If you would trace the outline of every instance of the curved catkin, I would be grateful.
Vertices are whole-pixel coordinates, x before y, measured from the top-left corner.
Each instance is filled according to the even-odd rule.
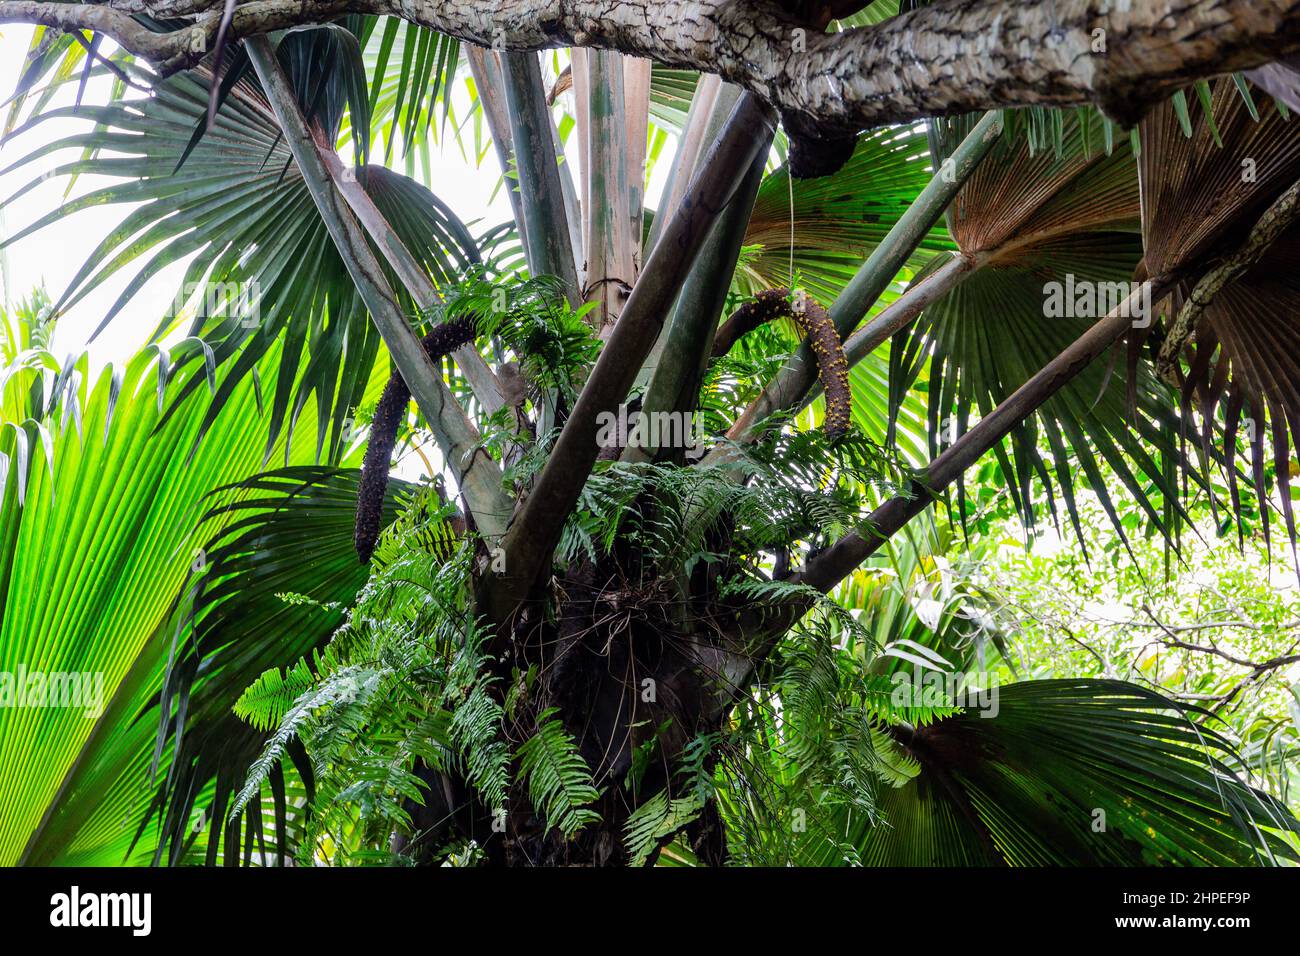
[[[762,325],[791,313],[790,296],[789,290],[782,288],[774,288],[761,291],[735,311],[728,321],[719,328],[714,338],[712,357],[716,359],[728,353],[740,338]]]
[[[405,417],[411,394],[399,372],[394,369],[377,405],[372,420],[358,487],[357,507],[354,528],[354,546],[362,563],[367,563],[373,554],[381,530],[383,505],[389,478],[389,467],[399,428]],[[475,324],[473,316],[459,317],[436,327],[420,341],[430,360],[436,362],[454,350],[473,341],[475,334]]]
[[[816,360],[819,380],[826,397],[826,413],[823,426],[828,437],[836,441],[849,431],[851,420],[851,393],[848,374],[848,365],[840,339],[828,311],[811,298],[803,296],[804,306],[802,312],[792,307],[790,290],[783,288],[775,288],[762,291],[738,309],[716,333],[712,355],[715,359],[726,354],[741,337],[764,323],[783,317],[792,318],[804,334]]]
[[[848,363],[832,319],[827,310],[815,301],[808,299],[803,312],[794,312],[793,316],[804,332],[817,361],[819,379],[825,394],[826,411],[823,425],[826,435],[832,440],[837,440],[848,432],[851,422],[851,392],[848,373]]]
[[[410,393],[400,375],[394,372],[383,392],[374,412],[358,486],[357,506],[354,530],[354,546],[362,563],[367,563],[372,555],[381,529],[383,504],[389,477],[389,466],[399,427],[409,405]]]

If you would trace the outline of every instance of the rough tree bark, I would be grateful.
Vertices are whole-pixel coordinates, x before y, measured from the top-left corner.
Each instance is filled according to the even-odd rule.
[[[807,4],[752,0],[490,0],[251,0],[237,5],[228,36],[238,38],[353,13],[385,14],[405,18],[474,44],[526,51],[573,46],[615,50],[672,66],[719,74],[770,102],[798,130],[833,139],[847,130],[991,108],[1094,103],[1123,123],[1134,123],[1161,95],[1200,77],[1259,67],[1300,51],[1300,0],[943,0],[878,25],[827,34],[817,29],[822,16]],[[101,4],[58,3],[47,0],[0,0],[0,23],[25,22],[94,30],[152,62],[164,75],[193,65],[214,47],[225,0],[109,0]],[[132,18],[135,13],[190,21],[172,33],[154,33]]]

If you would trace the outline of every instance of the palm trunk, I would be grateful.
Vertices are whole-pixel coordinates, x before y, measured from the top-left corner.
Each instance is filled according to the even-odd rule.
[[[577,59],[584,62],[583,82],[574,87],[587,101],[579,107],[585,141],[583,148],[585,292],[599,304],[594,323],[604,337],[618,317],[637,278],[640,264],[640,226],[633,230],[632,202],[639,215],[645,146],[645,123],[641,120],[639,136],[629,136],[632,116],[642,113],[637,103],[630,109],[627,96],[625,58],[615,53],[575,51]]]

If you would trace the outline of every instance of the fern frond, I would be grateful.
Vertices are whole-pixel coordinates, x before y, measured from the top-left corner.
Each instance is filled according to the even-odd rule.
[[[509,749],[500,737],[505,711],[488,693],[482,682],[475,684],[469,695],[453,712],[450,728],[450,734],[462,757],[468,781],[480,794],[488,806],[495,809],[505,806],[508,786]]]
[[[630,866],[641,867],[660,843],[693,821],[699,814],[704,805],[704,800],[699,794],[693,792],[684,797],[670,800],[667,791],[660,791],[640,806],[626,821],[624,831],[624,844],[628,853]]]
[[[537,732],[518,749],[519,769],[534,806],[545,818],[549,825],[560,830],[569,839],[583,827],[600,819],[598,814],[586,806],[596,800],[599,794],[593,784],[590,770],[577,751],[576,743],[557,717],[558,708],[548,708],[539,715]]]
[[[315,682],[315,678],[305,660],[300,659],[292,668],[286,668],[283,675],[278,667],[265,672],[240,695],[233,708],[235,715],[249,723],[258,730],[266,731],[277,725],[294,704]]]

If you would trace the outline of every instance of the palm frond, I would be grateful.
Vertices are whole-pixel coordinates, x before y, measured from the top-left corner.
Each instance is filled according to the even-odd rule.
[[[72,146],[113,150],[114,159],[78,159],[58,167],[62,176],[92,170],[121,180],[74,200],[4,240],[8,245],[89,205],[140,203],[98,247],[55,304],[56,312],[66,310],[119,271],[136,262],[139,266],[100,324],[101,332],[133,301],[145,283],[171,261],[191,258],[182,286],[172,301],[157,305],[157,340],[182,323],[209,346],[215,363],[227,366],[203,430],[273,342],[282,341],[281,372],[270,402],[270,444],[284,427],[291,429],[313,397],[317,412],[317,444],[331,456],[338,454],[349,412],[359,404],[381,343],[283,141],[272,111],[247,75],[238,80],[223,101],[214,125],[177,168],[206,116],[210,74],[202,68],[159,83],[148,100],[124,99],[107,106],[49,110],[14,133],[69,116],[95,120],[95,130],[57,139],[10,165],[15,170],[55,150]],[[417,261],[440,284],[478,258],[472,238],[454,213],[421,185],[381,167],[362,166],[356,175]],[[332,141],[349,90],[321,80],[321,52],[286,39],[280,50],[295,85],[312,98],[319,121],[336,124],[322,133]]]

